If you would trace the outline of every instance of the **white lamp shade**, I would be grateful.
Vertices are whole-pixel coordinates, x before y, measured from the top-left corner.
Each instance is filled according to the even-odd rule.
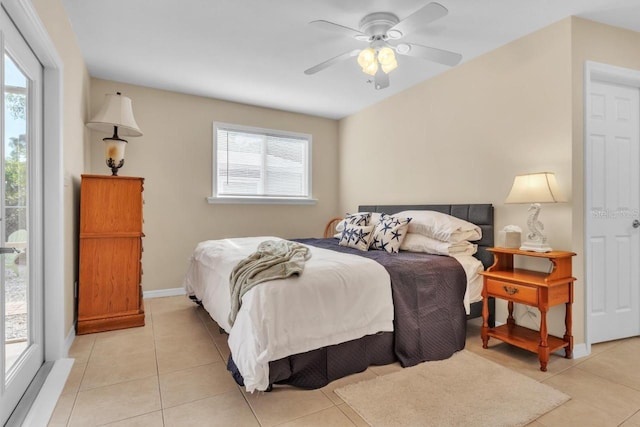
[[[362,71],[367,74],[371,75],[375,75],[378,69],[378,63],[376,59],[376,53],[374,49],[370,48],[366,48],[361,51],[357,58],[358,64],[362,67]]]
[[[517,175],[514,180],[513,185],[505,203],[554,203],[566,201],[559,188],[554,173],[548,172],[542,172],[538,173]]]
[[[389,73],[395,69],[396,69],[398,65],[396,60],[395,59],[391,62],[387,63],[381,65],[383,72],[388,74]]]
[[[114,126],[118,126],[118,134],[121,136],[134,136],[132,137],[142,136],[142,133],[133,115],[131,98],[117,94],[106,94],[104,102],[101,109],[87,125],[90,129],[113,134]]]
[[[383,67],[384,65],[391,64],[396,61],[395,55],[393,50],[388,47],[384,47],[379,50],[378,55],[378,60]]]
[[[359,54],[357,60],[358,63],[363,69],[370,65],[371,63],[375,62],[375,50],[371,48],[364,48]]]

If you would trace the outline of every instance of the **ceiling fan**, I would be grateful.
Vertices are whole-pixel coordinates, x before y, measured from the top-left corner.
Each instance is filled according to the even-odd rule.
[[[318,64],[304,71],[308,75],[312,75],[333,65],[353,57],[358,57],[358,63],[364,72],[374,77],[374,87],[379,90],[389,86],[389,78],[388,73],[397,67],[395,53],[419,58],[451,66],[457,65],[462,60],[462,54],[417,44],[404,42],[396,43],[396,41],[413,32],[422,26],[427,24],[447,15],[448,11],[445,7],[433,1],[402,20],[392,13],[388,12],[377,12],[366,15],[360,22],[358,30],[324,20],[318,20],[310,22],[314,27],[329,31],[340,33],[368,43],[369,47],[362,49],[356,49],[343,53]]]

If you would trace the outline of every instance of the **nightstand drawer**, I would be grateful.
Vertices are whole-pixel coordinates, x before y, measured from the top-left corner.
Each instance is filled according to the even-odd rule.
[[[486,279],[486,287],[489,295],[498,297],[504,299],[531,305],[538,305],[538,293],[536,288],[526,286],[503,281],[487,278]]]

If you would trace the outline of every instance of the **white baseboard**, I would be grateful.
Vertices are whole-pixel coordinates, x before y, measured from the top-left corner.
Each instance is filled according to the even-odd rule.
[[[75,322],[74,322],[64,341],[64,345],[63,354],[64,357],[68,357],[69,352],[72,345],[75,339],[76,334],[75,333],[76,329],[76,325]]]
[[[177,296],[186,295],[185,288],[173,288],[171,289],[167,289],[147,291],[143,291],[143,298],[147,299],[173,296]]]
[[[582,343],[580,344],[575,344],[573,350],[572,354],[572,358],[575,359],[581,358],[589,355],[591,351],[588,351],[586,343]]]
[[[589,355],[590,353],[591,352],[587,351],[587,347],[585,343],[580,343],[582,344],[574,344],[574,345],[571,358],[576,359],[584,357]],[[562,348],[554,352],[556,355],[564,357],[565,355],[565,350],[566,349]]]
[[[23,422],[22,426],[31,426],[38,427],[47,425],[52,414],[69,375],[75,359],[64,358],[55,361],[53,366],[32,405]]]

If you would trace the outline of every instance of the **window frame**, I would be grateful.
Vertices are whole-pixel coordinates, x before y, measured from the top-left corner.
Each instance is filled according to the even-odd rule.
[[[311,134],[240,125],[222,122],[213,122],[212,149],[212,196],[207,198],[208,203],[213,204],[279,204],[302,205],[312,205],[317,203],[317,199],[313,199],[312,172],[312,136]],[[299,197],[252,195],[233,195],[231,196],[218,194],[218,172],[217,151],[218,143],[217,138],[219,129],[230,131],[243,132],[276,137],[305,139],[307,142],[307,168],[306,173],[307,191],[308,195]]]

